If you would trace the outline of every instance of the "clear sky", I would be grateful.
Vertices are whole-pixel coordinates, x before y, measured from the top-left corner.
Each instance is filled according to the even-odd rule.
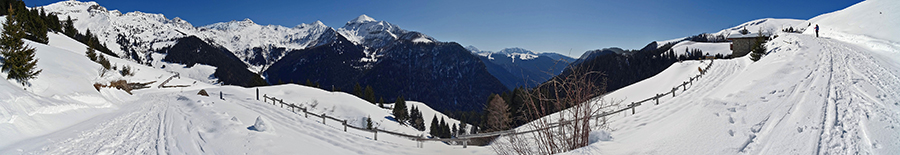
[[[289,27],[318,20],[331,27],[341,27],[348,21],[362,14],[398,25],[404,29],[422,32],[439,40],[457,42],[465,46],[472,45],[482,50],[498,51],[504,48],[519,47],[539,52],[555,52],[576,57],[589,50],[611,47],[620,47],[626,49],[638,49],[653,41],[666,40],[708,32],[714,32],[760,18],[781,18],[808,19],[821,14],[839,10],[860,2],[860,0],[745,0],[741,1],[731,0],[652,1],[646,0],[519,0],[515,1],[465,0],[440,1],[436,0],[412,1],[384,0],[359,1],[337,0],[314,1],[294,0],[95,0],[101,5],[111,10],[126,12],[138,11],[152,13],[162,13],[168,18],[179,17],[197,26],[248,18],[259,24],[283,25]],[[60,0],[24,0],[28,6],[43,6]]]

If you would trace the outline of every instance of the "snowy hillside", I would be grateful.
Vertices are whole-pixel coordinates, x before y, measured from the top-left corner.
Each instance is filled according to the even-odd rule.
[[[629,112],[610,116],[611,123],[608,129],[600,129],[609,133],[610,138],[593,142],[588,146],[564,154],[896,154],[900,153],[900,95],[896,90],[900,90],[900,49],[890,37],[879,38],[870,31],[859,30],[855,27],[837,24],[817,38],[809,27],[804,34],[774,32],[780,36],[767,43],[768,54],[759,61],[754,62],[745,57],[726,60],[716,60],[707,74],[687,86],[687,90],[678,89],[675,96],[663,96],[658,105],[646,104],[637,107],[634,116]],[[708,60],[676,63],[658,75],[608,94],[607,99],[620,100],[625,104],[642,100],[668,91],[699,72],[696,67],[708,65]],[[896,23],[900,18],[859,18],[859,12],[876,13],[882,10],[885,14],[900,11],[898,1],[875,0],[863,2],[843,10],[813,18],[810,22],[824,26],[830,22],[847,24]],[[711,45],[704,48],[705,53],[728,53],[727,48],[718,48]],[[883,27],[877,31],[891,33],[900,32],[900,27]]]
[[[722,35],[727,37],[732,34],[739,34],[741,30],[745,29],[753,33],[761,31],[766,34],[770,34],[780,32],[786,28],[792,27],[796,29],[802,29],[808,25],[809,23],[803,20],[793,19],[783,19],[767,18],[759,19],[743,23],[743,24],[727,29],[721,30],[713,35]]]
[[[102,77],[97,73],[100,65],[87,59],[84,53],[86,46],[62,35],[51,33],[49,46],[27,41],[28,45],[35,48],[39,60],[37,67],[43,71],[30,87],[23,87],[14,81],[0,80],[0,136],[0,154],[149,154],[153,153],[174,154],[295,154],[299,153],[328,154],[482,154],[491,152],[488,148],[472,146],[465,149],[436,142],[425,142],[424,148],[416,148],[416,141],[381,133],[375,141],[372,133],[354,130],[344,132],[339,122],[323,122],[319,119],[307,118],[290,110],[256,100],[256,89],[231,86],[217,86],[204,83],[197,83],[183,72],[181,78],[175,78],[166,85],[189,85],[183,88],[158,88],[158,84],[176,74],[169,71],[148,67],[129,61],[110,57],[111,62],[120,67],[124,65],[135,67],[138,73],[133,76],[122,76],[114,71]],[[382,109],[352,95],[296,85],[259,87],[260,93],[280,98],[309,108],[312,112],[348,120],[348,124],[355,126],[364,126],[360,120],[364,117],[371,117],[380,129],[415,135],[428,133],[390,121],[387,116],[391,115],[389,109]],[[98,91],[91,85],[120,79],[135,82],[157,81],[146,89],[134,90],[132,96],[121,90],[102,88]],[[417,106],[425,117],[437,116],[445,118],[448,123],[460,123],[430,109],[422,103],[410,101],[408,107]],[[212,95],[208,97],[196,95],[202,88]],[[224,100],[218,98],[219,91],[223,93]],[[161,66],[166,62],[153,62]]]
[[[707,75],[683,92],[676,92],[676,97],[667,96],[662,98],[659,105],[645,105],[638,107],[636,115],[613,115],[610,130],[614,140],[595,143],[572,153],[598,152],[616,154],[659,154],[731,154],[745,153],[758,154],[813,154],[817,153],[840,154],[872,153],[877,154],[896,154],[900,145],[896,140],[900,138],[900,108],[896,104],[900,95],[893,91],[900,89],[900,65],[895,61],[885,61],[876,57],[896,57],[900,54],[884,55],[858,45],[809,35],[785,34],[768,44],[772,49],[769,55],[755,63],[743,58],[728,60],[717,60]],[[626,103],[649,97],[669,90],[666,86],[674,86],[697,72],[693,61],[674,65],[668,70],[654,77],[612,93],[606,97],[614,99],[624,99]]]

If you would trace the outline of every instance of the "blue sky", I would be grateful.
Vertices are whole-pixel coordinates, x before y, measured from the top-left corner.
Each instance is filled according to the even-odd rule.
[[[455,41],[465,46],[473,45],[482,50],[496,51],[510,47],[520,47],[539,52],[556,52],[576,57],[589,50],[611,47],[619,47],[627,49],[638,49],[655,40],[666,40],[729,28],[748,21],[761,18],[781,18],[808,19],[821,14],[839,10],[860,2],[859,0],[827,0],[805,1],[757,0],[748,1],[719,0],[675,1],[621,0],[558,0],[554,1],[540,0],[501,1],[485,0],[421,1],[400,1],[394,0],[360,1],[337,0],[319,1],[285,0],[95,0],[107,9],[125,12],[137,11],[165,14],[167,18],[179,17],[197,26],[248,18],[259,24],[283,25],[289,27],[318,20],[331,27],[341,27],[348,21],[362,14],[395,24],[405,29],[422,32],[441,41]],[[59,0],[24,0],[30,6],[40,6],[56,2]]]

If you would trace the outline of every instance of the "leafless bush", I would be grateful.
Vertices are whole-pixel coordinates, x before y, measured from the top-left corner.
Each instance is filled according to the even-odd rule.
[[[506,135],[494,142],[492,147],[497,154],[555,154],[586,146],[590,143],[589,136],[592,128],[602,127],[606,125],[605,118],[593,124],[590,121],[593,116],[598,114],[602,111],[613,107],[618,103],[603,99],[601,95],[605,93],[605,79],[600,78],[603,73],[583,69],[572,69],[572,74],[565,77],[557,77],[540,86],[536,91],[530,91],[525,100],[525,105],[527,109],[526,117],[529,117],[533,121],[525,125],[525,129],[519,132],[537,130],[526,134],[514,134]]]
[[[101,78],[106,76],[106,75],[109,71],[108,69],[101,67],[100,69],[99,67],[98,73]]]

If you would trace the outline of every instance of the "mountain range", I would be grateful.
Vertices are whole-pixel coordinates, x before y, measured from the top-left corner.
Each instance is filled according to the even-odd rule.
[[[44,6],[45,11],[63,18],[71,18],[77,30],[93,34],[116,54],[143,64],[161,62],[185,64],[188,68],[198,64],[216,67],[215,72],[209,77],[222,84],[248,86],[289,83],[315,82],[324,89],[352,90],[355,85],[372,86],[378,97],[391,101],[401,96],[408,100],[421,101],[440,111],[459,110],[481,110],[484,101],[492,93],[498,93],[508,90],[503,84],[488,72],[483,61],[459,44],[451,42],[442,42],[422,33],[402,29],[396,25],[363,15],[349,21],[341,28],[325,26],[321,21],[289,27],[274,25],[259,25],[248,19],[219,23],[197,27],[177,17],[170,19],[161,14],[134,12],[122,13],[117,10],[109,10],[95,2],[63,1]],[[166,55],[162,60],[154,60],[154,54]]]
[[[532,88],[546,81],[552,77],[558,75],[571,63],[575,61],[573,58],[563,55],[555,53],[538,53],[522,48],[506,48],[497,52],[487,51],[482,51],[472,45],[465,47],[474,54],[478,55],[481,60],[485,62],[488,71],[504,84],[507,88],[512,89],[519,87]]]

